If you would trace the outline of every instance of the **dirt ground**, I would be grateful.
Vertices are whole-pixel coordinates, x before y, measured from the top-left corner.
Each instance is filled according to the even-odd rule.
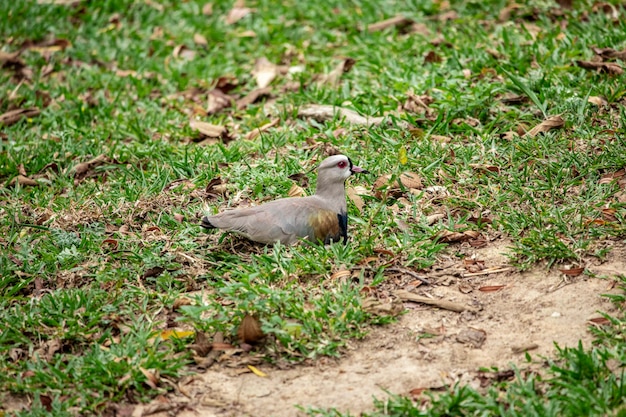
[[[284,370],[266,366],[258,366],[267,376],[261,377],[245,370],[222,367],[217,364],[184,385],[185,397],[179,393],[135,409],[133,415],[167,416],[166,412],[154,413],[158,408],[168,409],[171,415],[173,404],[180,404],[174,414],[181,417],[204,416],[272,416],[279,417],[305,415],[295,406],[337,409],[354,415],[373,410],[373,398],[384,399],[391,393],[409,395],[424,388],[437,389],[461,381],[476,387],[480,386],[479,367],[496,367],[500,370],[510,369],[511,364],[527,367],[523,352],[526,348],[535,360],[555,353],[554,341],[561,347],[575,347],[580,341],[588,347],[592,339],[589,329],[590,319],[600,317],[598,311],[613,313],[615,307],[601,294],[621,292],[612,279],[618,274],[626,271],[626,245],[614,248],[608,260],[590,262],[585,266],[596,278],[580,275],[575,277],[567,276],[557,270],[548,272],[539,268],[521,274],[512,268],[503,272],[460,277],[435,268],[432,276],[426,275],[432,284],[418,287],[414,293],[455,303],[469,309],[460,313],[411,302],[403,303],[408,312],[395,324],[376,328],[363,340],[351,343],[348,352],[339,359],[320,359],[312,366],[301,365]],[[485,270],[507,267],[506,242],[484,249],[471,250],[474,259],[484,261]]]

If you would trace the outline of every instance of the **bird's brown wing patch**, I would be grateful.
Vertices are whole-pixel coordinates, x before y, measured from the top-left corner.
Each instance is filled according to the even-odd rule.
[[[309,223],[314,233],[314,240],[329,243],[331,240],[337,242],[343,236],[341,225],[339,221],[338,213],[330,210],[318,210],[309,217]]]

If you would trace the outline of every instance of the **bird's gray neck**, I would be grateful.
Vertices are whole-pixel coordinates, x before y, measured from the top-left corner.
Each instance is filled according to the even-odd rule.
[[[318,183],[315,195],[323,199],[328,204],[329,208],[339,213],[346,213],[347,209],[345,187],[344,183],[338,184],[322,184]]]

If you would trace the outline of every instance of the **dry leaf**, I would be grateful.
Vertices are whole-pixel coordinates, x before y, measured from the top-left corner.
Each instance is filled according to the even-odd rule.
[[[421,180],[418,174],[411,172],[403,172],[399,178],[399,182],[404,186],[408,188],[417,189],[421,188],[422,186]]]
[[[187,60],[191,60],[194,59],[196,52],[193,50],[189,49],[186,45],[182,44],[176,46],[173,51],[173,55],[175,58],[179,58]]]
[[[429,51],[424,57],[424,63],[438,63],[442,62],[442,58],[434,51]]]
[[[413,20],[401,15],[397,15],[397,16],[378,22],[368,25],[368,32],[374,32],[381,31],[390,27],[396,27],[400,31],[406,30],[410,26],[413,24]]]
[[[588,102],[596,105],[600,107],[607,106],[608,104],[607,100],[602,97],[598,96],[592,96],[588,97]]]
[[[238,329],[237,334],[240,340],[245,343],[254,344],[266,337],[262,330],[260,322],[258,318],[250,314],[246,314],[243,319]]]
[[[514,3],[510,5],[509,5],[501,10],[499,14],[498,21],[501,22],[505,22],[509,20],[511,18],[512,12],[522,7],[521,5]]]
[[[18,184],[22,186],[37,186],[41,184],[35,180],[28,177],[20,174],[10,182],[11,185]]]
[[[433,98],[426,94],[419,96],[410,91],[406,93],[407,99],[403,105],[403,109],[409,111],[413,113],[425,113],[429,109],[429,105],[435,102]]]
[[[364,207],[364,202],[360,195],[357,193],[356,189],[352,187],[348,187],[347,189],[346,187],[346,194],[348,197],[354,204],[361,214]]]
[[[207,122],[192,120],[189,124],[192,129],[198,131],[200,134],[209,138],[219,138],[223,139],[228,138],[228,132],[225,126],[211,124]]]
[[[252,91],[245,96],[236,101],[236,106],[238,110],[242,110],[249,106],[249,105],[254,103],[261,98],[271,96],[271,87],[265,87],[263,88],[258,88]]]
[[[208,42],[206,38],[202,34],[196,33],[195,33],[193,37],[194,42],[198,45],[201,46],[205,47],[208,46]]]
[[[173,302],[172,307],[172,311],[177,311],[183,306],[188,305],[192,305],[192,300],[186,297],[179,297]]]
[[[144,367],[139,367],[139,369],[146,378],[146,383],[150,388],[154,389],[158,389],[158,384],[160,380],[160,378],[157,370],[149,370],[142,368]]]
[[[500,290],[504,288],[506,286],[504,285],[493,285],[489,286],[483,286],[478,288],[479,291],[484,292],[495,292]]]
[[[559,269],[559,271],[565,275],[570,276],[577,276],[583,273],[585,268],[583,267],[574,267],[576,268],[563,269]]]
[[[342,75],[345,73],[349,72],[354,65],[356,61],[351,58],[345,58],[331,71],[327,74],[322,75],[318,75],[316,82],[319,85],[328,85],[332,87],[336,87],[338,85]]]
[[[224,19],[226,24],[230,25],[235,23],[254,11],[255,10],[247,7],[243,7],[243,5],[239,6],[236,4],[229,12]]]
[[[478,238],[480,236],[480,232],[469,230],[462,232],[458,232],[454,231],[444,230],[438,234],[440,242],[447,243],[463,242],[466,241]]]
[[[23,118],[31,118],[40,115],[40,110],[34,106],[30,108],[22,108],[13,110],[6,112],[0,116],[0,125],[9,126],[17,122]]]
[[[258,369],[252,365],[247,365],[248,368],[256,375],[260,377],[266,377],[267,375],[263,372]]]
[[[588,319],[590,320],[588,321],[596,325],[606,325],[610,324],[610,320],[604,317],[597,317],[595,318]]]
[[[551,116],[536,126],[526,133],[527,136],[534,137],[541,133],[545,133],[553,129],[559,128],[564,125],[564,119],[559,115],[555,116]]]
[[[305,190],[301,187],[298,185],[294,183],[288,192],[288,196],[291,197],[304,197],[307,195]]]
[[[470,346],[474,348],[481,348],[484,343],[486,339],[486,331],[479,329],[472,328],[468,328],[459,332],[456,336],[456,341]]]
[[[362,301],[362,309],[366,312],[375,316],[397,316],[401,314],[404,310],[404,305],[400,299],[393,299],[390,301],[384,303],[373,297],[368,297]]]
[[[212,349],[212,345],[209,341],[205,333],[201,332],[202,331],[197,331],[194,343],[188,346],[191,350],[195,351],[198,356],[205,357]]]
[[[336,117],[343,118],[348,122],[353,124],[369,126],[380,125],[386,119],[383,117],[366,117],[362,116],[355,111],[346,108],[329,105],[310,104],[303,106],[298,109],[298,117],[303,118],[311,118],[319,122],[323,122],[328,120],[332,120]],[[401,121],[397,122],[400,127],[408,127],[408,123]]]
[[[226,108],[230,107],[233,104],[234,100],[232,97],[224,93],[222,90],[216,88],[208,92],[206,114],[209,115],[215,114]]]
[[[173,338],[180,339],[188,337],[195,335],[195,331],[186,330],[172,329],[168,329],[166,330],[161,330],[160,335],[161,339],[166,340],[172,339]]]
[[[66,39],[51,39],[38,42],[27,41],[22,47],[29,50],[38,52],[42,54],[47,54],[64,50],[71,45],[70,41]]]
[[[600,73],[606,73],[610,75],[620,75],[624,73],[623,68],[619,65],[615,63],[607,62],[599,62],[583,61],[575,60],[576,64],[580,67],[585,69],[594,70]]]
[[[210,180],[205,189],[208,198],[214,197],[213,198],[226,194],[227,190],[227,186],[219,176]]]
[[[86,178],[95,175],[94,169],[98,167],[106,164],[110,164],[115,162],[103,154],[102,154],[86,162],[83,162],[78,164],[71,169],[74,174],[74,178],[75,182]]]
[[[260,57],[255,62],[255,67],[251,74],[255,77],[258,87],[262,89],[268,86],[274,79],[278,74],[278,69],[276,65],[272,63],[264,57]]]
[[[352,274],[350,270],[345,268],[344,266],[330,276],[331,280],[336,280],[343,279],[351,277]]]
[[[594,47],[592,49],[596,54],[600,56],[604,59],[619,59],[626,62],[626,50],[617,51],[612,48],[598,48]]]
[[[213,4],[211,3],[207,3],[203,6],[202,10],[202,14],[206,16],[211,16],[213,13]]]
[[[280,122],[280,118],[276,118],[265,124],[247,133],[244,137],[247,140],[253,140],[263,132],[264,132],[275,126]]]

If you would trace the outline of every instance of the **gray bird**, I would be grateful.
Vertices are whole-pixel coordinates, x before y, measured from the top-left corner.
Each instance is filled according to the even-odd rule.
[[[307,197],[297,197],[280,199],[253,207],[229,210],[215,215],[202,217],[201,226],[207,229],[218,229],[239,233],[253,241],[267,244],[279,241],[283,244],[288,245],[295,243],[300,239],[307,239],[313,242],[322,242],[326,244],[338,241],[342,238],[347,243],[347,205],[345,191],[345,180],[354,173],[367,173],[369,172],[353,164],[347,156],[335,155],[324,159],[318,169],[318,180],[315,194]]]

